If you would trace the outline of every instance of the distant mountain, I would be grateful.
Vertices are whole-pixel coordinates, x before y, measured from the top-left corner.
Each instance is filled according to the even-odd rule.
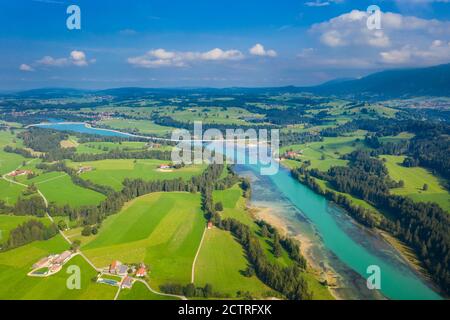
[[[318,94],[331,95],[329,94],[338,95],[366,96],[384,98],[395,98],[419,96],[450,96],[450,64],[445,64],[436,66],[424,68],[389,70],[376,73],[367,76],[360,79],[344,81],[330,82],[314,87],[302,89]]]
[[[90,93],[93,93],[93,91],[79,89],[67,88],[41,88],[39,89],[33,89],[19,92],[15,93],[11,93],[8,95],[17,96],[24,98],[36,98],[40,99],[47,98],[56,98],[77,97],[84,96]]]
[[[71,97],[80,97],[90,95],[107,95],[119,98],[136,98],[154,95],[179,95],[196,93],[197,94],[219,95],[234,94],[271,94],[294,93],[311,93],[326,96],[330,95],[341,96],[349,96],[357,98],[374,99],[401,98],[424,96],[450,96],[450,63],[426,68],[400,69],[378,72],[359,79],[336,79],[317,86],[305,87],[286,86],[282,87],[264,87],[246,88],[239,87],[219,88],[188,88],[184,87],[174,88],[154,88],[126,87],[101,90],[86,90],[66,88],[48,88],[29,90],[21,92],[2,94],[22,98],[39,98],[43,99]]]

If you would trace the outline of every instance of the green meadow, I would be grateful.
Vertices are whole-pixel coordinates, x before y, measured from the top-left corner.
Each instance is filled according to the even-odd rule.
[[[245,277],[242,273],[248,266],[248,262],[245,255],[245,252],[239,243],[233,237],[229,232],[221,230],[217,228],[212,229],[207,230],[203,244],[196,262],[195,273],[195,284],[198,286],[203,286],[208,283],[212,285],[214,291],[223,294],[228,294],[232,297],[236,297],[237,291],[247,291],[256,297],[263,297],[265,293],[272,291],[255,276],[250,277]]]
[[[145,142],[128,141],[124,141],[119,143],[111,142],[88,142],[79,144],[76,148],[76,152],[79,154],[89,153],[90,154],[98,154],[105,153],[116,150],[135,151],[147,149]]]
[[[15,146],[19,146],[22,142],[14,136],[10,131],[4,131],[0,130],[0,175],[8,173],[14,170],[23,163],[26,159],[20,155],[13,153],[8,153],[3,150],[5,146],[9,145],[14,147]]]
[[[138,134],[152,135],[159,136],[166,136],[171,134],[172,130],[175,130],[175,128],[164,126],[160,126],[149,120],[122,119],[111,119],[107,120],[100,121],[100,124],[105,125],[117,130],[133,130],[133,133]]]
[[[194,165],[168,171],[159,171],[158,166],[169,162],[166,161],[150,159],[133,160],[135,159],[119,159],[117,160],[106,160],[78,163],[71,162],[67,163],[72,167],[77,168],[81,166],[90,166],[94,169],[89,172],[82,173],[81,177],[86,180],[89,180],[97,184],[110,186],[116,190],[122,190],[122,182],[127,178],[131,179],[158,180],[182,178],[187,180],[193,176],[200,174],[206,167],[206,165]]]
[[[180,300],[175,297],[167,296],[156,294],[152,292],[141,282],[135,281],[131,289],[121,289],[118,299],[121,300]]]
[[[161,112],[161,115],[170,117],[181,122],[187,122],[202,121],[203,123],[214,124],[222,124],[245,125],[250,125],[252,124],[244,119],[249,118],[256,118],[260,119],[265,117],[261,115],[252,113],[244,109],[235,107],[231,107],[224,110],[222,108],[212,107],[192,107],[181,110],[177,110],[171,109],[165,112]]]
[[[285,146],[280,149],[280,155],[287,151],[292,151],[300,153],[299,159],[303,162],[309,160],[311,164],[310,168],[315,168],[325,172],[332,166],[345,166],[348,161],[340,159],[342,155],[344,155],[364,146],[363,142],[364,136],[360,135],[353,135],[355,136],[343,137],[326,137],[322,142],[314,142],[305,144]],[[285,160],[283,163],[292,168],[300,165],[301,162],[293,160]],[[360,142],[356,140],[360,138]]]
[[[381,155],[380,158],[385,158],[386,160],[385,164],[388,169],[390,177],[396,181],[404,180],[404,187],[392,189],[391,192],[395,194],[407,196],[416,201],[425,202],[434,202],[440,205],[446,211],[450,212],[450,194],[441,184],[438,178],[425,168],[417,167],[408,168],[403,166],[402,163],[405,157],[403,156],[399,156]],[[428,190],[424,191],[423,188],[424,184],[428,184]]]
[[[26,181],[27,184],[34,183],[38,189],[42,192],[49,202],[49,203],[53,202],[59,205],[69,205],[75,207],[86,205],[94,205],[98,204],[106,198],[103,194],[97,192],[89,189],[84,188],[74,184],[71,179],[67,174],[60,172],[50,172],[39,175],[35,178]]]
[[[83,252],[98,266],[106,266],[116,259],[126,263],[135,263],[144,262],[150,266],[150,284],[156,288],[163,283],[178,283],[185,284],[190,282],[192,263],[200,241],[206,222],[200,206],[200,194],[194,194],[178,192],[170,193],[155,193],[140,197],[126,204],[121,212],[107,218],[103,223],[99,233],[88,242],[82,246]]]
[[[46,241],[39,241],[8,251],[0,253],[0,299],[13,300],[51,300],[96,299],[113,299],[117,289],[110,286],[98,284],[91,280],[98,274],[81,256],[77,256],[71,259],[58,273],[48,277],[43,278],[26,276],[31,269],[32,265],[40,259],[50,254],[60,253],[68,248],[68,245],[59,234],[58,236]],[[66,285],[67,278],[71,275],[67,273],[67,268],[72,265],[79,266],[81,273],[81,290],[69,290]]]
[[[0,178],[0,200],[3,200],[6,204],[10,206],[14,205],[21,194],[25,187],[12,183]]]

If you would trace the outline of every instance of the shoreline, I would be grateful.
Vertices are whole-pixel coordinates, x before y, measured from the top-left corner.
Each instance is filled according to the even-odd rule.
[[[405,244],[390,233],[386,231],[376,228],[370,229],[364,226],[350,216],[345,209],[341,207],[337,204],[332,201],[337,207],[343,209],[353,222],[360,227],[365,228],[369,231],[380,237],[383,241],[393,249],[408,266],[418,277],[426,285],[435,292],[443,298],[447,297],[439,287],[435,284],[430,275],[427,271],[423,266],[422,262],[421,262],[412,248]],[[281,166],[288,170],[291,170],[287,164],[281,161]],[[306,185],[308,188],[310,187]]]
[[[312,254],[313,242],[307,237],[301,234],[291,235],[286,224],[282,219],[271,213],[272,209],[268,207],[263,207],[247,206],[249,212],[257,218],[266,222],[273,226],[282,236],[289,236],[300,242],[299,248],[302,255],[306,259],[310,273],[313,274],[317,281],[322,282],[327,281],[328,285],[326,286],[329,292],[335,300],[342,300],[345,298],[338,294],[337,289],[340,289],[336,280],[339,276],[333,271],[315,262],[315,260]]]

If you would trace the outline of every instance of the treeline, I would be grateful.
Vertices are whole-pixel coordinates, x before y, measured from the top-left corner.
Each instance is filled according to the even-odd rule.
[[[15,153],[20,155],[24,157],[25,158],[33,158],[33,154],[28,150],[21,148],[13,147],[8,145],[6,146],[5,146],[3,150],[8,153]]]
[[[5,243],[0,246],[0,250],[3,251],[9,250],[32,242],[37,241],[47,240],[53,237],[58,233],[57,225],[53,224],[46,226],[41,222],[33,219],[23,223],[11,231],[8,239]]]
[[[294,300],[308,300],[312,299],[312,292],[309,290],[308,285],[302,274],[304,268],[298,263],[288,267],[283,267],[278,264],[270,262],[265,253],[256,235],[252,232],[248,226],[234,219],[233,218],[221,220],[217,226],[222,229],[231,232],[238,240],[246,251],[248,259],[252,266],[257,277],[263,282],[270,287],[284,295],[287,299]]]
[[[387,214],[381,221],[378,226],[392,234],[413,248],[435,281],[446,293],[450,293],[450,219],[447,213],[434,203],[417,203],[408,198],[389,194],[390,183],[391,183],[386,170],[382,161],[372,158],[369,153],[362,151],[355,151],[348,158],[350,162],[349,167],[332,167],[325,173],[311,169],[310,174],[323,180],[329,181],[334,189],[340,192],[351,194],[368,202]],[[301,170],[294,170],[294,176],[305,175]],[[365,223],[369,226],[373,223]],[[369,221],[365,215],[365,220]]]
[[[219,293],[213,291],[213,286],[207,283],[204,287],[197,287],[192,283],[185,285],[172,283],[168,284],[164,284],[160,286],[160,290],[165,293],[169,294],[178,295],[183,295],[187,297],[194,297],[209,298],[213,297],[218,298],[229,298],[229,295],[223,295]]]

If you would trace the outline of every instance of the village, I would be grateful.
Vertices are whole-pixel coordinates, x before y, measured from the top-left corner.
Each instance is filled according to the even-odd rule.
[[[117,260],[113,260],[110,265],[104,268],[97,276],[96,282],[118,287],[122,289],[131,289],[136,278],[145,279],[148,274],[148,268],[144,263],[130,264],[125,264]],[[59,272],[67,262],[80,253],[68,250],[58,254],[52,254],[41,259],[34,264],[33,263],[32,269],[28,274],[28,276],[35,277],[49,277]]]
[[[117,260],[113,260],[111,264],[102,271],[97,277],[97,283],[101,283],[122,288],[123,289],[131,289],[136,279],[131,276],[133,275],[137,278],[146,278],[148,273],[148,269],[146,265],[142,263],[129,265],[123,263]]]

